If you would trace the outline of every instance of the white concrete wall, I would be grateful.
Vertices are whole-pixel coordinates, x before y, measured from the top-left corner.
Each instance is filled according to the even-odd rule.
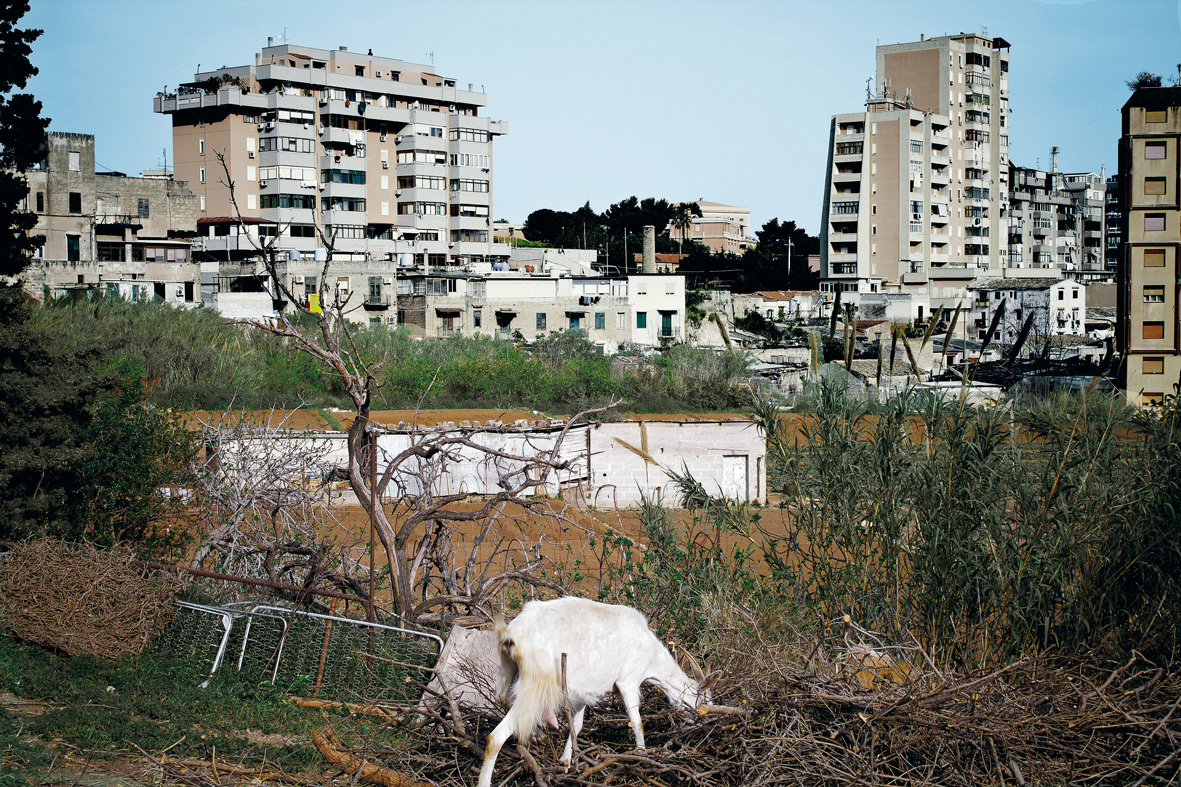
[[[667,505],[679,505],[674,486],[665,472],[666,467],[683,473],[685,467],[712,494],[760,501],[766,499],[765,444],[754,421],[682,423],[651,421],[629,422],[594,424],[591,429],[591,483],[587,501],[594,507],[627,506],[639,502],[642,493],[650,497],[662,496]],[[623,444],[642,449],[646,439],[649,456],[659,464],[653,465]],[[736,469],[746,477],[735,476]]]

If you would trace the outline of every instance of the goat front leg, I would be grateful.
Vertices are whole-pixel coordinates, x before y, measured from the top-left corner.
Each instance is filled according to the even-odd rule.
[[[636,748],[641,751],[646,750],[642,726],[642,722],[639,711],[641,699],[640,686],[621,686],[617,684],[617,688],[624,703],[627,714],[632,725],[636,743]]]
[[[515,708],[510,708],[503,719],[488,736],[484,760],[479,774],[478,787],[490,787],[493,773],[498,753],[509,738],[514,734],[515,720]]]
[[[573,712],[571,719],[571,726],[570,733],[561,757],[560,762],[563,766],[568,768],[571,763],[577,744],[577,737],[583,725],[584,717],[586,706],[584,705]]]

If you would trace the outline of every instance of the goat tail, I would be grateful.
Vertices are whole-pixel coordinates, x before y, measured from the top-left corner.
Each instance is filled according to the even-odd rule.
[[[527,744],[538,727],[547,722],[557,728],[557,714],[564,706],[565,699],[562,690],[559,664],[545,654],[513,645],[512,654],[519,676],[514,693],[513,709],[516,716],[514,732],[519,742]]]

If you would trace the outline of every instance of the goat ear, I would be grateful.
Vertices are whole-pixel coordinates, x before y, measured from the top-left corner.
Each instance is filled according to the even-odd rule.
[[[723,673],[719,670],[713,672],[701,680],[698,684],[697,688],[699,692],[703,692],[709,690],[717,683]]]

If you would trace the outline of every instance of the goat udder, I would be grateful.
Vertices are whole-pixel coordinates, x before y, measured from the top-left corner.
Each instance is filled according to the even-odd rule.
[[[551,725],[555,729],[559,729],[559,724],[555,714],[551,712],[546,718],[547,723]]]

